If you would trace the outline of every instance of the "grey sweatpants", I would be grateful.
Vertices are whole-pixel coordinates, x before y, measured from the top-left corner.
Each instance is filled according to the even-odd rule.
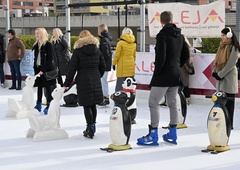
[[[150,114],[151,123],[150,123],[152,127],[157,127],[159,126],[160,114],[159,110],[160,106],[159,101],[164,97],[162,96],[166,95],[166,101],[170,111],[170,125],[177,125],[178,121],[177,104],[177,98],[176,100],[178,90],[178,86],[174,86],[176,87],[151,87],[151,89],[148,104],[149,104]]]

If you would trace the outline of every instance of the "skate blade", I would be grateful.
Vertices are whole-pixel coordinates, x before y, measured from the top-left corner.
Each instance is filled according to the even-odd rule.
[[[176,141],[172,141],[167,139],[163,139],[165,142],[177,145],[177,142]]]
[[[142,146],[159,146],[159,143],[138,143],[137,141],[137,145]]]

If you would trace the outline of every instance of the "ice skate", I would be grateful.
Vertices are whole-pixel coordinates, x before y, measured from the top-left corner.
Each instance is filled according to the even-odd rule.
[[[83,131],[83,136],[89,138],[93,139],[94,134],[96,130],[95,124],[90,124],[92,125],[87,125],[86,129],[87,130]]]
[[[169,133],[165,134],[162,136],[164,141],[167,142],[174,144],[177,144],[177,132],[176,134],[177,128],[175,127],[170,127],[169,129]]]
[[[159,145],[158,140],[158,128],[153,128],[150,124],[149,126],[149,134],[147,135],[137,139],[137,144],[140,145],[156,146]]]

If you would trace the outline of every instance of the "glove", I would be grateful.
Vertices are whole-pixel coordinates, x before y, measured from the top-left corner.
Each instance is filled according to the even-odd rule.
[[[220,78],[216,72],[213,72],[212,75],[216,80],[222,80],[224,78]]]
[[[112,67],[115,72],[115,65],[112,66]]]

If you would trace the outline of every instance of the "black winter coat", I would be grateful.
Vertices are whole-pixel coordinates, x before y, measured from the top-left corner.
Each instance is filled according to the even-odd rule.
[[[37,67],[37,61],[39,50],[38,43],[37,43],[34,45],[32,50],[34,50],[34,71],[35,75],[39,73],[39,71],[42,71],[44,73],[48,71],[52,71],[54,68],[52,61],[53,59],[53,52],[52,45],[51,43],[47,41],[44,45],[42,45],[40,50],[41,60],[41,66],[39,67]],[[39,76],[41,77],[37,77],[37,78],[35,81],[34,87],[40,86],[45,87],[49,86],[54,85],[56,84],[56,80],[53,80],[47,81],[44,75]]]
[[[151,86],[164,87],[168,87],[179,86],[180,84],[180,77],[181,71],[180,67],[184,65],[184,64],[189,58],[189,49],[186,43],[184,38],[181,34],[181,29],[177,28],[175,24],[170,24],[170,23],[165,25],[162,29],[157,35],[156,39],[155,54],[155,67],[152,79],[150,85]]]
[[[99,36],[100,40],[100,43],[99,48],[103,55],[105,60],[106,66],[105,71],[111,71],[112,61],[112,54],[111,47],[112,35],[108,32],[105,31],[100,34],[103,36]]]
[[[77,40],[74,46],[74,51],[71,59],[67,76],[65,81],[64,84],[65,87],[69,87],[75,75],[75,73],[77,73],[76,77],[77,91],[80,106],[91,106],[95,104],[99,104],[102,102],[103,98],[101,83],[100,79],[104,73],[105,67],[105,63],[104,58],[97,46],[98,46],[99,41],[97,38],[93,37],[85,37],[78,40]]]
[[[5,61],[5,56],[4,43],[4,35],[0,34],[0,63],[4,63]]]
[[[69,46],[65,38],[66,37],[61,37],[61,41],[57,41],[55,42],[57,43],[53,44],[54,57],[55,57],[54,60],[56,62],[60,72],[60,75],[67,75],[69,64],[70,59]]]

